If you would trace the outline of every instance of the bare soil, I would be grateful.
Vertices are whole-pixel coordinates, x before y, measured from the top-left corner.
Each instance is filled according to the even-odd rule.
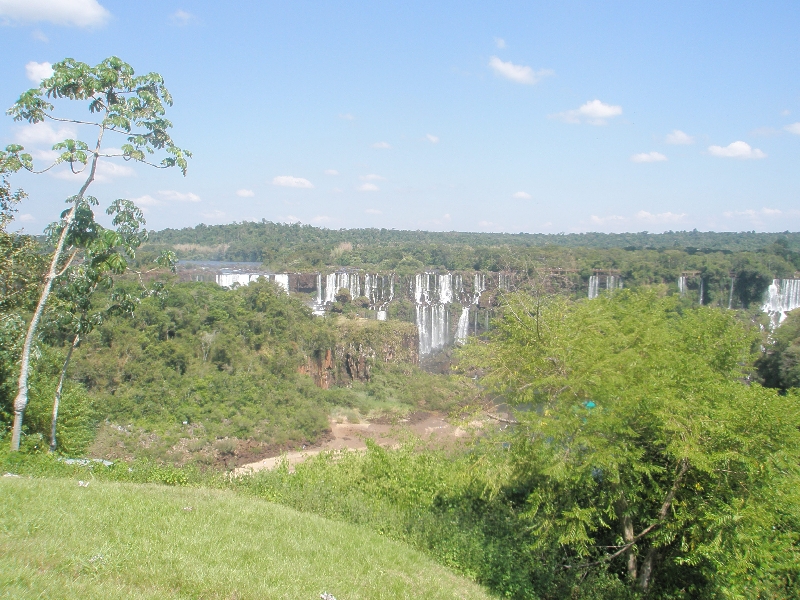
[[[415,412],[402,419],[393,420],[381,418],[368,422],[352,423],[345,420],[340,421],[330,420],[331,434],[321,443],[296,451],[266,457],[260,460],[244,464],[234,470],[234,474],[243,474],[273,469],[286,459],[290,468],[321,452],[338,451],[362,451],[366,449],[366,440],[371,440],[383,447],[396,447],[406,438],[410,436],[421,439],[430,447],[447,447],[466,442],[472,434],[483,426],[483,422],[477,421],[464,428],[448,422],[443,414],[432,412]]]

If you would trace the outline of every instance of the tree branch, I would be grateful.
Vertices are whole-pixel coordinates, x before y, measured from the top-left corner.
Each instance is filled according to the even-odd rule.
[[[596,561],[574,565],[562,565],[561,568],[566,569],[573,569],[586,568],[603,564],[610,561],[624,553],[646,535],[661,525],[666,517],[675,495],[689,467],[688,459],[685,458],[681,460],[681,468],[659,511],[657,521],[648,526],[638,534],[630,541],[624,545],[619,547],[619,550]]]

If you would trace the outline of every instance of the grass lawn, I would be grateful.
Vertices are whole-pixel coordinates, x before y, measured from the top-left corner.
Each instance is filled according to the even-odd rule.
[[[332,594],[339,600],[421,598],[490,598],[478,585],[452,574],[410,548],[361,529],[225,491],[92,481],[88,487],[80,487],[77,480],[0,477],[0,598],[238,599],[318,599],[322,591]]]

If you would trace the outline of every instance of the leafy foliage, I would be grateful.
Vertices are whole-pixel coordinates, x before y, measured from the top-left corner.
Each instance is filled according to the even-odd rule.
[[[727,313],[710,309],[682,310],[673,298],[659,298],[652,292],[624,292],[590,302],[568,303],[558,298],[539,302],[520,296],[512,297],[504,318],[498,323],[493,344],[472,347],[473,359],[490,371],[484,381],[500,396],[517,407],[518,428],[512,444],[513,474],[508,485],[526,489],[524,518],[536,537],[532,553],[558,568],[581,573],[594,569],[607,570],[634,585],[668,596],[681,590],[695,597],[720,593],[753,597],[796,595],[800,506],[789,494],[798,484],[800,404],[796,397],[781,397],[774,391],[742,383],[756,337]],[[557,562],[551,553],[560,548]]]
[[[800,388],[800,311],[792,311],[787,318],[771,335],[771,339],[765,353],[757,362],[758,374],[765,386],[777,388],[785,391],[791,388]]]

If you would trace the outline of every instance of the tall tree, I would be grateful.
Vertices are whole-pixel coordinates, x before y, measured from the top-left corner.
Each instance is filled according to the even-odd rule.
[[[540,303],[522,295],[510,296],[504,318],[497,323],[492,342],[467,348],[488,372],[483,382],[518,409],[515,416],[519,422],[510,453],[515,470],[513,489],[526,490],[524,518],[537,541],[533,551],[540,561],[557,555],[555,571],[578,575],[595,568],[621,574],[634,591],[667,595],[679,590],[697,596],[720,594],[747,597],[788,597],[798,593],[800,504],[795,493],[800,481],[800,401],[747,382],[755,336],[728,312],[709,308],[685,309],[676,298],[660,298],[652,291],[622,292],[577,304],[555,297]]]
[[[145,221],[141,210],[128,200],[115,200],[105,212],[112,217],[113,229],[107,229],[95,222],[91,205],[94,199],[88,196],[79,208],[85,219],[76,218],[73,225],[84,219],[87,224],[77,230],[78,235],[68,240],[68,244],[81,249],[82,260],[79,264],[71,266],[59,279],[55,291],[55,322],[68,339],[69,343],[54,396],[50,438],[50,449],[55,452],[57,444],[56,432],[61,395],[72,355],[82,339],[111,315],[132,315],[139,299],[122,290],[115,289],[113,276],[123,274],[128,268],[128,261],[135,258],[135,252],[147,238],[147,231],[143,228]],[[155,261],[159,267],[174,269],[174,255],[169,251],[164,251]],[[93,305],[94,296],[100,289],[109,293],[110,303],[99,309]],[[55,222],[49,229],[51,240],[57,240],[60,236],[62,225]],[[141,295],[146,297],[151,293],[140,280],[142,286]]]
[[[21,354],[17,396],[14,402],[14,417],[11,442],[12,452],[19,449],[24,414],[28,401],[28,386],[31,352],[38,326],[56,278],[66,270],[79,251],[69,246],[68,241],[75,231],[73,227],[89,187],[95,179],[99,160],[116,158],[143,163],[160,168],[179,167],[185,176],[189,154],[174,144],[168,131],[173,125],[165,118],[166,106],[172,106],[172,99],[164,84],[163,78],[157,73],[136,76],[132,67],[118,58],[111,57],[93,67],[69,58],[54,65],[52,76],[42,81],[39,87],[26,91],[7,112],[16,120],[37,123],[47,121],[64,122],[95,130],[92,146],[81,140],[67,139],[54,145],[53,149],[61,152],[56,161],[38,173],[48,170],[57,164],[66,163],[74,173],[85,173],[86,177],[77,194],[68,200],[70,207],[62,216],[61,232],[55,246],[36,307],[26,332]],[[92,121],[58,116],[53,101],[87,101]],[[119,151],[104,151],[106,133],[123,135],[125,140]],[[17,153],[22,167],[34,172],[29,156]],[[158,151],[167,155],[156,163],[148,159]]]

